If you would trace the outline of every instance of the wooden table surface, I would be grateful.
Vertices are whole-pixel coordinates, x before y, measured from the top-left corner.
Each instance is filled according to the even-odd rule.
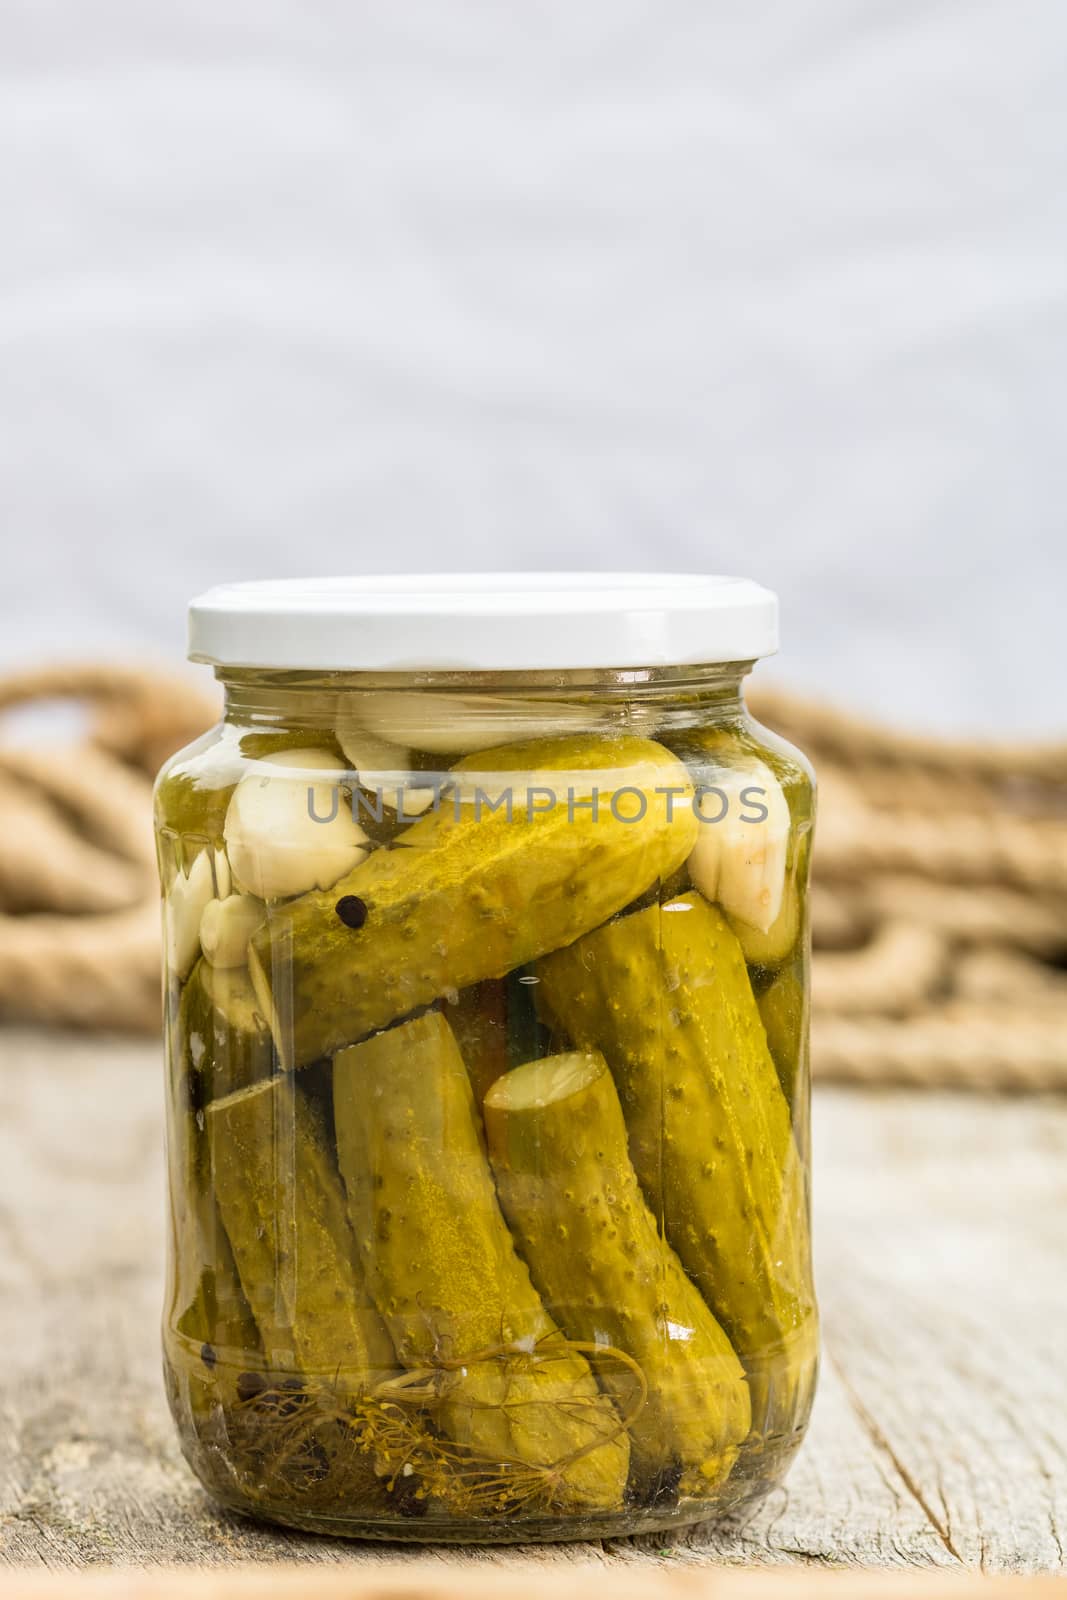
[[[825,1332],[823,1372],[811,1433],[784,1486],[735,1525],[639,1539],[515,1551],[436,1550],[442,1562],[508,1562],[533,1556],[544,1563],[816,1563],[1048,1571],[1063,1569],[1067,1524],[1067,1101],[892,1092],[824,1091],[815,1104],[817,1265]],[[105,1563],[225,1563],[282,1559],[324,1563],[412,1560],[419,1547],[360,1546],[273,1531],[213,1510],[180,1458],[161,1388],[158,1328],[163,1248],[159,1046],[8,1030],[0,1043],[0,1563],[60,1568]]]

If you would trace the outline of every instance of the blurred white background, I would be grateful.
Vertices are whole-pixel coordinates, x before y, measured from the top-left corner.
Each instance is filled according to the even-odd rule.
[[[0,662],[85,653],[180,655],[187,597],[220,579],[401,567],[642,566],[747,572],[781,591],[786,629],[778,677],[865,709],[938,728],[1063,730],[1067,359],[1067,8],[1061,0],[532,0],[181,0],[5,0],[0,27],[0,515],[5,544]]]

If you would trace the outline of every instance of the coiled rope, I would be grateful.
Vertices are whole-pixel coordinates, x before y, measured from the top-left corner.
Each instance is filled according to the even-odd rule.
[[[1067,743],[1006,745],[929,739],[897,734],[774,689],[755,688],[748,698],[757,717],[808,752],[820,775],[813,896],[812,1060],[817,1078],[875,1085],[893,1083],[1015,1090],[1067,1090]]]
[[[0,712],[33,703],[73,700],[87,712],[87,734],[81,742],[35,749],[0,743],[0,1015],[1,1019],[116,1030],[155,1031],[160,1019],[160,911],[153,840],[151,796],[153,775],[166,757],[208,727],[217,715],[213,702],[179,677],[146,669],[69,664],[0,678]]]
[[[1067,1090],[1067,744],[1003,746],[902,736],[777,690],[755,688],[749,698],[757,717],[808,752],[818,768],[821,789],[814,890],[813,1064],[818,1078],[874,1085],[896,1083],[1024,1090]],[[87,710],[88,728],[82,742],[34,749],[0,743],[0,1018],[104,1029],[155,1030],[159,1024],[159,906],[151,828],[151,778],[166,757],[215,721],[216,704],[182,677],[136,667],[66,665],[0,678],[0,711],[32,703],[71,699]]]

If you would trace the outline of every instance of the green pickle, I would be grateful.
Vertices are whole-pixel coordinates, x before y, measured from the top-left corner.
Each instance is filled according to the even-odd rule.
[[[807,765],[743,714],[738,672],[695,667],[546,681],[479,692],[462,673],[419,681],[242,668],[227,682],[228,720],[165,767],[155,790],[164,919],[169,1258],[163,1337],[169,1398],[190,1464],[224,1506],[304,1529],[385,1538],[497,1540],[606,1536],[674,1527],[737,1506],[778,1481],[809,1412],[818,1357],[807,1194],[807,880],[814,795]],[[766,785],[762,832],[708,820],[709,785],[733,800],[750,780]],[[379,769],[413,798],[411,815],[397,813],[392,788],[372,821],[370,776]],[[354,782],[359,827],[328,805],[351,806]]]
[[[155,794],[155,811],[157,827],[164,836],[190,839],[198,849],[203,843],[221,844],[226,813],[237,781],[212,784],[198,782],[196,774],[176,768],[164,771],[157,784]]]
[[[182,992],[179,1014],[183,1045],[186,1052],[193,1100],[198,1107],[271,1076],[277,1066],[272,1036],[265,1020],[261,1015],[247,971],[242,968],[214,968],[202,957],[194,968]]]
[[[599,1386],[581,1345],[567,1339],[545,1309],[504,1221],[492,1179],[466,1069],[444,1016],[435,1011],[340,1052],[334,1059],[333,1079],[338,1155],[368,1285],[393,1339],[407,1378],[395,1388],[398,1414],[412,1400],[431,1406],[432,1431],[416,1411],[408,1423],[410,1459],[445,1504],[474,1515],[526,1506],[543,1512],[610,1510],[621,1506],[628,1473],[629,1441],[620,1417]]]
[[[628,1153],[626,1129],[614,1084],[600,1054],[575,1052],[530,1062],[498,1081],[485,1097],[484,1113],[490,1153],[503,1209],[549,1312],[569,1335],[587,1341],[607,1339],[636,1363],[608,1368],[603,1378],[621,1413],[630,1417],[634,1476],[641,1499],[676,1485],[682,1495],[705,1495],[723,1483],[750,1428],[750,1401],[743,1368],[728,1339],[658,1228],[641,1190]]]
[[[247,1468],[263,1486],[256,1494],[269,1505],[293,1497],[300,1510],[313,1513],[338,1505],[352,1512],[381,1510],[387,1499],[376,1459],[359,1423],[359,1404],[372,1388],[393,1376],[397,1363],[388,1333],[366,1292],[324,1115],[310,1094],[289,1075],[281,1075],[210,1103],[205,1114],[214,1191],[263,1351],[263,1371],[244,1374],[243,1403],[233,1420]]]
[[[165,1017],[166,1049],[170,1067],[167,1085],[166,1157],[167,1161],[169,1271],[163,1328],[174,1327],[201,1294],[203,1276],[214,1266],[214,1243],[217,1219],[199,1104],[199,1075],[192,1063],[188,1043],[185,994],[172,993]]]
[[[241,1392],[241,1379],[251,1363],[258,1369],[261,1364],[262,1347],[257,1327],[241,1285],[229,1243],[219,1220],[214,1230],[212,1264],[204,1266],[194,1297],[174,1325],[178,1338],[175,1342],[176,1365],[187,1381],[189,1402],[201,1425],[206,1425],[219,1408],[238,1404]]]
[[[488,978],[499,977],[595,927],[682,863],[694,843],[698,824],[685,798],[693,793],[684,766],[659,744],[631,736],[538,740],[485,752],[454,770],[472,789],[470,799],[449,800],[404,831],[397,848],[377,850],[328,891],[311,892],[278,907],[250,943],[253,976],[291,1050],[292,1064],[300,1065],[349,1044],[444,995]],[[526,811],[526,795],[534,788],[553,788],[559,798],[551,809]],[[587,805],[568,807],[566,788],[598,788],[598,814]],[[341,900],[360,905],[360,924],[354,928],[336,912]],[[479,806],[475,792],[482,774],[497,776],[485,784],[488,801]],[[506,790],[514,796],[510,821],[504,805],[488,809]],[[622,790],[631,791],[613,812],[610,801]]]
[[[214,1189],[242,1282],[270,1365],[348,1391],[361,1389],[396,1366],[391,1341],[366,1292],[349,1224],[345,1200],[323,1117],[309,1094],[291,1077],[281,1076],[210,1103],[206,1116]]]
[[[550,1018],[578,1048],[602,1050],[615,1078],[629,1132],[631,1155],[643,1189],[669,1240],[727,1331],[749,1374],[754,1435],[761,1440],[792,1434],[803,1424],[811,1402],[817,1329],[810,1268],[804,1171],[791,1132],[790,1112],[775,1070],[738,941],[720,912],[694,892],[618,920],[539,962],[539,996]]]
[[[795,1101],[807,1044],[807,1028],[808,1006],[802,967],[798,962],[780,970],[758,998],[758,1007],[764,1026],[768,1045],[785,1097],[792,1108]]]
[[[215,1202],[203,1114],[204,1082],[212,1080],[216,1034],[196,1019],[204,1014],[204,992],[191,977],[168,1019],[168,1053],[173,1064],[168,1111],[167,1151],[170,1204],[169,1287],[164,1319],[164,1339],[173,1407],[190,1415],[193,1435],[187,1442],[191,1455],[207,1468],[201,1452],[226,1431],[225,1415],[238,1404],[241,1374],[262,1368],[262,1346]]]

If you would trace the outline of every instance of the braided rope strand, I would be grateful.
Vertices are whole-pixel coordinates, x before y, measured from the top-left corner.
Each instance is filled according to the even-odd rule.
[[[1005,747],[902,736],[775,690],[757,689],[750,698],[758,715],[813,756],[820,767],[821,798],[812,901],[814,935],[813,1064],[820,1079],[865,1085],[906,1084],[1022,1091],[1067,1090],[1067,743]],[[90,736],[84,744],[44,750],[0,746],[0,1017],[96,1028],[158,1029],[160,968],[159,903],[151,828],[150,775],[169,753],[206,729],[216,717],[215,705],[181,677],[136,667],[67,664],[0,678],[0,711],[34,701],[73,698],[90,711]]]

